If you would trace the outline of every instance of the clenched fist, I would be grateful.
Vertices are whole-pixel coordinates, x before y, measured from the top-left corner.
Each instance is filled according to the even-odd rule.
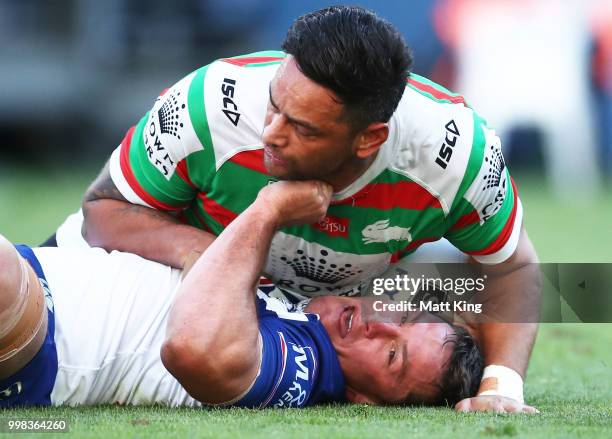
[[[262,188],[259,193],[256,201],[260,206],[270,210],[276,221],[277,227],[284,227],[292,225],[316,223],[324,218],[330,202],[333,191],[332,186],[322,181],[309,180],[311,181],[279,181]]]

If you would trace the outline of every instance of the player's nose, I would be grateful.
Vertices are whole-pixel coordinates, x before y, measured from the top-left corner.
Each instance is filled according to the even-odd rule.
[[[268,124],[264,128],[262,135],[262,140],[265,145],[279,147],[283,147],[287,145],[288,141],[287,125],[282,114],[272,114]]]
[[[388,337],[386,336],[394,337],[399,335],[400,330],[400,326],[396,324],[392,323],[388,323],[376,321],[371,320],[364,322],[364,331],[366,338]]]

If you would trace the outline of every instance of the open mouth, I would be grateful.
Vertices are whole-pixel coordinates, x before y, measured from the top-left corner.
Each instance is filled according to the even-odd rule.
[[[354,318],[356,313],[356,309],[355,306],[349,306],[344,308],[340,315],[339,322],[339,329],[340,337],[344,338],[351,332],[353,325]]]

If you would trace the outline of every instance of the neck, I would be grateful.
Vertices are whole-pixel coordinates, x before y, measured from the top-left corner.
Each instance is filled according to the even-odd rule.
[[[363,159],[356,158],[344,164],[332,174],[327,177],[323,177],[322,180],[330,184],[333,188],[333,192],[338,192],[346,188],[364,174],[377,157],[378,151],[377,152]]]

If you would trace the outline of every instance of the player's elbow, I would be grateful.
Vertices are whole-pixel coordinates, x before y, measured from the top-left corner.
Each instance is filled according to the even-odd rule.
[[[84,201],[82,205],[83,216],[84,218],[81,231],[83,237],[91,246],[100,247],[108,251],[114,250],[116,246],[113,237],[118,234],[117,231],[119,224],[117,224],[114,218],[116,212],[121,208],[125,208],[125,203],[120,201],[107,199],[95,199],[97,200]]]
[[[85,199],[82,204],[83,220],[82,228],[81,232],[86,241],[91,245],[100,246],[99,238],[97,240],[97,233],[95,233],[95,228],[93,225],[95,222],[100,210],[98,206],[95,201],[88,201]]]
[[[162,346],[160,354],[162,362],[166,368],[181,384],[192,397],[204,403],[213,404],[223,403],[233,399],[243,391],[246,383],[254,379],[251,375],[258,357],[253,355],[253,344],[247,349],[246,343],[235,343],[213,342],[205,344],[197,342],[194,337],[173,336],[166,339]]]

